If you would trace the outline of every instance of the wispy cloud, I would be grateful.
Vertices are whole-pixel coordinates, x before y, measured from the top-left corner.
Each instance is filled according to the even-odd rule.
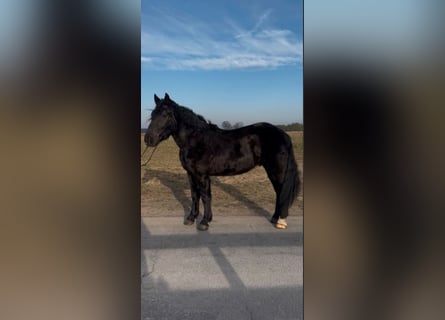
[[[163,13],[157,13],[155,20],[150,23],[156,27],[143,30],[141,36],[141,61],[145,68],[179,70],[219,70],[257,68],[274,68],[287,65],[293,65],[302,61],[302,43],[297,38],[296,34],[290,30],[276,28],[268,23],[269,17],[273,14],[272,10],[265,10],[250,28],[243,28],[234,22],[227,20],[218,24],[206,24],[190,17],[184,16],[176,17]]]
[[[272,10],[270,9],[268,9],[260,16],[255,25],[252,29],[246,32],[243,32],[235,36],[235,38],[239,38],[252,35],[252,34],[258,30],[261,26],[268,18],[272,12]]]

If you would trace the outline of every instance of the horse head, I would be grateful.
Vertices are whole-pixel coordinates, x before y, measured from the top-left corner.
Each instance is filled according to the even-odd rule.
[[[174,111],[176,103],[170,99],[169,95],[166,92],[164,99],[160,99],[155,93],[154,97],[155,107],[151,114],[151,121],[146,133],[144,137],[144,141],[147,146],[157,146],[161,141],[165,140],[173,133],[177,130],[177,120],[176,122]]]

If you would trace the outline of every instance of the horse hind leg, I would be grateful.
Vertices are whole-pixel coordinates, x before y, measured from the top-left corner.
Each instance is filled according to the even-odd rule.
[[[288,215],[289,202],[285,194],[286,190],[285,182],[287,170],[287,164],[288,158],[287,153],[282,153],[277,155],[275,161],[273,161],[273,165],[266,165],[265,167],[268,177],[272,184],[276,194],[275,210],[273,215],[271,219],[271,223],[278,229],[287,229],[287,224],[286,219]]]
[[[280,175],[274,170],[265,168],[276,194],[275,207],[274,213],[270,221],[276,227],[280,229],[284,229],[287,227],[286,218],[288,214],[288,211],[285,205],[284,207],[281,198],[283,184],[280,178]]]
[[[280,229],[287,229],[287,224],[285,220],[287,218],[290,206],[292,205],[297,194],[299,189],[300,182],[298,173],[297,164],[294,157],[292,148],[290,146],[286,161],[284,166],[282,165],[283,170],[279,180],[280,184],[279,188],[279,192],[277,192],[276,211],[274,216],[278,218],[275,224],[276,227]]]
[[[285,229],[287,228],[287,224],[286,219],[288,216],[289,209],[290,205],[290,202],[285,189],[286,187],[284,182],[280,184],[279,188],[279,192],[277,192],[276,197],[276,207],[274,215],[272,219],[272,223],[274,223],[275,227],[279,229]]]
[[[278,189],[278,191],[276,191],[276,200],[275,211],[271,219],[271,223],[274,224],[275,227],[279,229],[285,229],[287,228],[287,224],[286,219],[288,215],[288,210],[289,206],[280,202],[282,197],[281,198],[282,192],[282,185],[280,185]]]

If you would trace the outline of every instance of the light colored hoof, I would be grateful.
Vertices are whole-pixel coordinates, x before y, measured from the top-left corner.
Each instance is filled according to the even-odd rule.
[[[283,219],[279,218],[275,225],[276,228],[279,229],[286,229],[287,227],[287,223],[285,219]]]

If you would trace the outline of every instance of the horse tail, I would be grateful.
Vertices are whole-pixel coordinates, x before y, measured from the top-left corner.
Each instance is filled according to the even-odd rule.
[[[299,191],[300,185],[300,181],[297,164],[294,155],[292,143],[290,138],[286,139],[288,158],[284,179],[280,193],[279,204],[281,208],[289,208],[293,203]]]

